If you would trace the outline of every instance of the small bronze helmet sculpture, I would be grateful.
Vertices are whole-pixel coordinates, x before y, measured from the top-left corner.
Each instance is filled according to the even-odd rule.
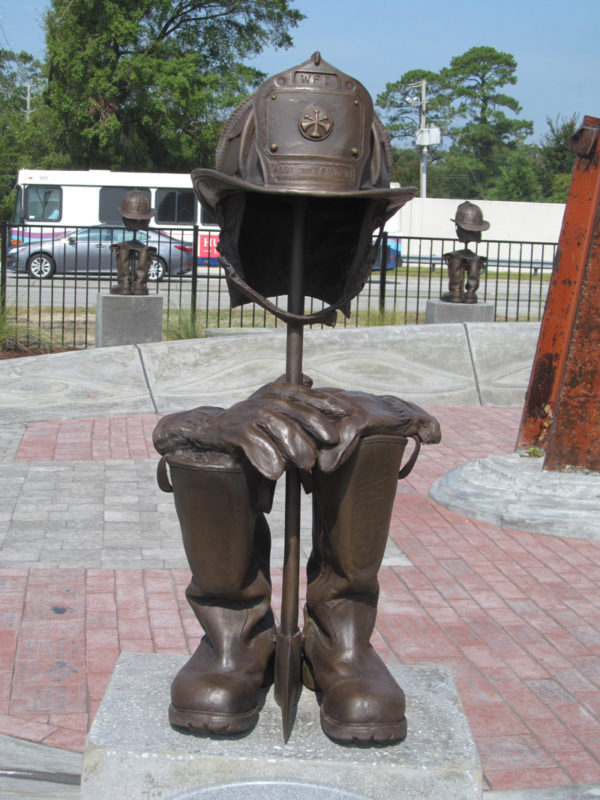
[[[111,294],[130,295],[148,295],[147,283],[150,265],[156,252],[156,248],[150,247],[135,239],[111,244],[111,250],[116,254],[117,266],[117,285],[111,288]],[[154,210],[146,193],[135,189],[129,191],[124,195],[121,205],[118,209],[125,227],[130,231],[148,230],[150,220],[154,214]]]
[[[448,268],[449,282],[449,291],[441,296],[441,300],[448,302],[473,304],[477,302],[476,292],[479,286],[480,276],[487,263],[487,259],[466,248],[443,254]],[[489,229],[490,223],[484,220],[482,210],[475,204],[465,201],[457,207],[456,215],[451,221],[455,222],[456,234],[459,241],[464,243],[481,241],[481,233]]]
[[[121,216],[126,227],[131,230],[147,230],[149,225],[150,220],[154,214],[154,210],[151,206],[150,200],[145,192],[135,189],[127,192],[124,196],[121,205],[118,209]]]
[[[477,206],[469,201],[465,201],[458,206],[455,217],[451,221],[455,222],[457,231],[457,236],[461,242],[480,241],[482,232],[489,229],[490,223],[484,220],[482,210]]]
[[[328,388],[314,389],[310,380],[291,382],[287,373],[229,409],[203,407],[163,417],[154,432],[155,447],[162,455],[157,476],[162,489],[173,492],[192,577],[186,596],[205,632],[202,643],[172,682],[169,718],[173,725],[204,734],[243,733],[257,723],[260,687],[271,683],[273,655],[280,642],[271,606],[269,567],[270,531],[265,515],[270,511],[275,483],[284,471],[296,472],[313,498],[313,532],[302,636],[304,685],[321,690],[321,727],[333,740],[345,743],[390,743],[406,735],[405,696],[369,642],[376,618],[379,588],[377,576],[383,558],[398,479],[411,470],[421,442],[439,441],[439,423],[421,409],[396,398]],[[373,262],[372,232],[418,192],[415,188],[389,189],[390,148],[365,88],[315,53],[309,61],[271,78],[236,111],[224,128],[217,152],[217,170],[195,169],[191,175],[198,198],[217,216],[221,226],[220,249],[233,304],[256,301],[288,323],[288,333],[316,320],[333,325],[338,308],[348,314],[350,300],[363,286]],[[313,313],[280,307],[268,298],[294,294],[292,263],[301,249],[304,293],[325,306]],[[408,437],[416,441],[408,464],[399,471]],[[299,237],[297,208],[302,208],[302,233]]]

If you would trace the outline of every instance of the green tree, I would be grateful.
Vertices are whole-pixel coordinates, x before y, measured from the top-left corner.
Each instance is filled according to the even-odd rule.
[[[470,152],[488,166],[493,168],[498,162],[497,155],[503,148],[516,146],[533,132],[533,122],[511,118],[505,112],[505,108],[516,115],[520,113],[521,107],[516,99],[500,91],[507,84],[515,85],[517,63],[512,55],[487,46],[472,47],[464,55],[453,57],[449,66],[441,71],[440,78],[452,106],[454,123],[447,132],[458,146]]]
[[[485,164],[471,153],[453,145],[447,151],[440,153],[440,157],[432,163],[428,171],[428,194],[433,197],[450,197],[475,199],[484,197],[489,180],[488,170]]]
[[[542,189],[536,173],[533,155],[533,146],[522,145],[509,154],[505,164],[501,167],[498,175],[486,195],[487,199],[511,201],[540,201],[542,197]]]
[[[413,141],[420,124],[421,102],[421,92],[420,85],[422,80],[426,80],[426,106],[425,111],[427,125],[445,129],[448,123],[450,110],[449,102],[439,75],[430,71],[418,69],[406,73],[397,81],[386,84],[386,90],[377,96],[376,103],[378,110],[391,138],[405,145]]]
[[[200,164],[210,164],[223,119],[262,77],[260,73],[244,65],[243,60],[255,55],[266,46],[287,47],[292,43],[289,31],[303,16],[286,0],[53,0],[45,20],[48,61],[48,84],[46,99],[56,121],[60,148],[69,153],[73,167],[90,168],[94,167],[183,171]]]
[[[428,180],[429,193],[433,196],[484,197],[510,155],[533,131],[533,123],[516,118],[521,110],[517,100],[501,91],[507,84],[515,84],[517,64],[512,55],[484,46],[479,46],[451,59],[450,65],[435,73],[422,70],[413,70],[404,74],[399,81],[387,84],[386,91],[377,97],[377,106],[392,138],[401,140],[410,134],[414,135],[418,126],[418,113],[411,109],[406,100],[410,84],[425,78],[427,82],[427,125],[437,125],[443,133],[443,147],[432,149],[432,162]]]
[[[41,93],[45,83],[41,63],[28,53],[23,52],[17,53],[7,50],[0,50],[0,218],[9,219],[14,201],[14,190],[16,175],[19,168],[26,165],[37,152],[47,152],[49,146],[43,142],[44,134],[40,122],[44,114]]]
[[[564,173],[558,173],[553,177],[550,194],[546,198],[549,202],[558,203],[566,203],[568,198],[572,175]]]
[[[400,183],[402,186],[419,185],[420,175],[420,157],[417,151],[413,148],[405,148],[403,149],[394,147],[392,151],[393,161],[392,174],[391,179]]]
[[[559,115],[555,119],[547,118],[548,129],[539,142],[536,149],[535,167],[545,200],[553,202],[566,202],[569,187],[573,168],[576,156],[569,151],[569,142],[578,127],[576,114],[566,118]]]

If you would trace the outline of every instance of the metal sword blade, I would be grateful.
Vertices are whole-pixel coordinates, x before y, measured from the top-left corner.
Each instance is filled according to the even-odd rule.
[[[299,471],[291,468],[286,473],[285,524],[285,543],[282,592],[281,621],[276,639],[274,683],[276,701],[281,706],[284,743],[288,741],[295,707],[301,693],[301,671],[302,661],[301,636],[298,626],[299,574],[300,496],[301,486]],[[293,214],[294,218],[288,309],[296,314],[303,314],[304,300],[302,284],[304,233],[306,198],[294,198]],[[298,322],[289,322],[287,330],[286,355],[286,378],[291,383],[302,384],[303,325]]]

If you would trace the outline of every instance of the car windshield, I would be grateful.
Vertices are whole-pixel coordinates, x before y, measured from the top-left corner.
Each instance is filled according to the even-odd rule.
[[[79,229],[69,237],[72,242],[76,242],[84,245],[88,243],[117,243],[123,241],[131,241],[135,239],[145,244],[147,243],[148,235],[146,231],[133,231],[122,228],[90,228],[88,229]]]
[[[87,230],[77,230],[75,237],[78,243],[83,244],[88,242],[92,243],[96,242],[100,242],[101,238],[101,229],[91,229]]]
[[[131,241],[135,239],[145,244],[148,242],[148,233],[144,230],[133,231],[122,228],[115,228],[113,229],[104,229],[107,236],[106,240],[114,242],[127,241]]]

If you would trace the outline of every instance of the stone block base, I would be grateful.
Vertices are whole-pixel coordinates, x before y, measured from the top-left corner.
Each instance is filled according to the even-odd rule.
[[[478,302],[473,304],[465,303],[453,303],[444,301],[440,299],[428,300],[426,306],[425,323],[461,323],[484,322],[493,322],[495,309],[494,303],[488,302]]]
[[[273,698],[272,690],[266,695],[256,728],[244,735],[225,738],[184,734],[170,727],[167,716],[170,682],[187,657],[157,654],[122,654],[89,734],[84,752],[81,800],[104,800],[108,797],[162,800],[206,798],[260,800],[360,800],[392,800],[482,800],[482,777],[479,758],[449,670],[441,667],[394,667],[391,672],[407,694],[408,735],[405,741],[388,747],[354,747],[334,745],[321,730],[316,695],[304,688],[288,744],[283,743],[280,710]]]
[[[95,347],[104,347],[162,341],[162,322],[163,300],[162,296],[156,295],[147,296],[98,294],[97,299],[96,314]]]

